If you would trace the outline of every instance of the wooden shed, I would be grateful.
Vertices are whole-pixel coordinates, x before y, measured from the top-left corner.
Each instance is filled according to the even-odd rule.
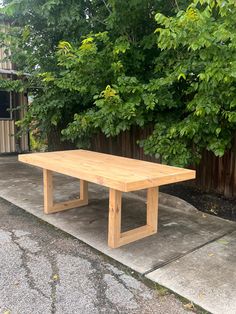
[[[22,137],[17,136],[18,131],[15,122],[19,120],[23,117],[25,113],[25,109],[23,108],[16,110],[11,110],[28,103],[28,98],[26,93],[19,93],[11,92],[1,89],[0,90],[0,154],[8,153],[12,153],[27,152],[29,149],[29,140],[28,135],[20,136]],[[7,79],[11,80],[16,79],[17,75],[14,66],[10,60],[9,62],[9,58],[6,59],[4,46],[0,50],[0,79]],[[0,28],[2,32],[7,32],[8,24],[1,24]]]

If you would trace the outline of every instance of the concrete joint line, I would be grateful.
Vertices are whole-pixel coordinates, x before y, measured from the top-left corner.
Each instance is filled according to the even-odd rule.
[[[180,259],[208,245],[228,235],[229,235],[236,231],[234,230],[224,233],[224,234],[217,237],[193,249],[188,251],[185,253],[179,255],[175,257],[174,257],[168,261],[167,261],[163,263],[153,267],[152,269],[147,271],[142,274],[144,276],[146,276],[151,273],[165,266],[170,264],[175,261]]]

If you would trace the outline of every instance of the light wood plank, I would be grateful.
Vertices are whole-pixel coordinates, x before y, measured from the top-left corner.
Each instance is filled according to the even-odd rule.
[[[84,180],[80,180],[80,200],[82,200],[86,203],[85,204],[87,203],[88,205],[88,182]]]
[[[151,230],[155,233],[157,232],[158,226],[158,188],[149,188],[147,191],[147,225],[150,226]]]
[[[52,171],[45,169],[43,169],[44,190],[44,211],[46,214],[50,213],[50,211],[53,207],[53,184]]]
[[[53,206],[49,209],[50,210],[44,213],[49,214],[60,212],[66,210],[75,208],[88,205],[88,201],[87,200],[75,199],[74,200],[64,201],[66,202],[61,202],[53,204]]]
[[[126,232],[122,233],[120,238],[118,242],[118,246],[115,247],[117,247],[133,242],[139,240],[156,233],[151,226],[145,225],[131,230]]]
[[[112,189],[110,189],[109,194],[109,216],[108,237],[108,244],[111,248],[115,248],[119,246],[120,235],[121,231],[121,203],[122,193],[119,191]]]
[[[142,189],[150,188],[170,183],[183,181],[195,178],[195,171],[191,170],[168,166],[160,164],[148,162],[105,154],[81,150],[76,150],[72,151],[66,151],[20,155],[19,160],[23,162],[67,175],[98,184],[117,190],[125,192],[134,191]]]

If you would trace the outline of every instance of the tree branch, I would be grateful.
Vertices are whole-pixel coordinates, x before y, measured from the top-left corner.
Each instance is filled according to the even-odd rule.
[[[109,13],[113,13],[112,12],[109,7],[105,0],[102,0],[105,6],[109,12]]]
[[[174,0],[177,10],[179,11],[180,9],[179,5],[177,0]]]

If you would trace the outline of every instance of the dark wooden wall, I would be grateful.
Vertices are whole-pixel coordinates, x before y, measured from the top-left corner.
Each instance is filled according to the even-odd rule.
[[[235,138],[232,149],[225,154],[224,157],[220,158],[215,157],[214,154],[207,151],[203,153],[201,164],[196,167],[197,175],[196,184],[203,190],[216,192],[226,197],[236,197],[236,136]],[[132,130],[124,132],[118,136],[113,138],[107,138],[102,134],[95,135],[92,141],[91,149],[95,151],[139,159],[154,162],[161,162],[153,157],[145,155],[142,148],[137,143],[138,140],[145,138],[152,133],[153,127],[148,127],[143,130],[136,128],[132,128]]]
[[[236,135],[231,149],[221,158],[215,157],[213,153],[206,151],[203,154],[202,159],[200,164],[197,168],[197,184],[201,187],[206,190],[212,190],[218,193],[230,198],[232,197],[236,197]]]
[[[112,137],[108,138],[102,134],[95,135],[92,141],[91,145],[91,149],[95,151],[117,155],[127,157],[144,160],[157,162],[157,159],[151,157],[144,154],[143,150],[137,143],[138,140],[141,140],[146,138],[152,133],[153,127],[148,127],[142,130],[139,128],[132,128],[132,130],[123,132],[117,137]]]

